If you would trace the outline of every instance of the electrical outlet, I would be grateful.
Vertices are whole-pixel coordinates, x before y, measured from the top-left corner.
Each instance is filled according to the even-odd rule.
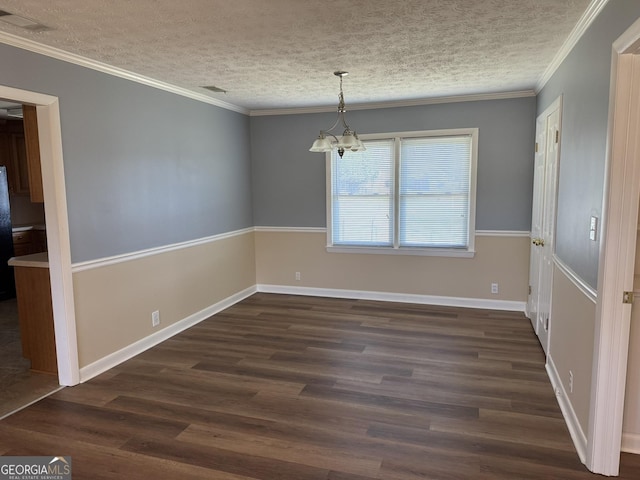
[[[301,279],[301,273],[299,272],[295,272],[295,279],[296,281],[300,281]]]
[[[498,283],[492,283],[491,286],[491,293],[494,294],[498,294],[499,290],[498,285]]]
[[[569,374],[569,387],[570,393],[573,393],[573,389],[574,381],[573,373],[570,369]]]
[[[160,315],[158,310],[152,312],[152,325],[153,327],[157,327],[160,323]]]

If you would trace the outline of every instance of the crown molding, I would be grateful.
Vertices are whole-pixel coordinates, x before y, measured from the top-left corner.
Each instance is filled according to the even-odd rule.
[[[335,106],[300,107],[294,108],[259,109],[252,110],[213,98],[207,95],[116,67],[5,32],[0,31],[0,43],[5,44],[80,66],[128,80],[243,114],[253,116],[263,116],[320,113],[335,112]],[[597,16],[608,2],[608,0],[593,0],[588,7],[536,84],[535,89],[517,91],[481,94],[473,94],[384,102],[354,104],[348,105],[351,111],[359,110],[380,109],[417,106],[448,103],[518,98],[535,96],[545,85]]]
[[[588,28],[606,5],[609,0],[592,0],[588,7],[580,18],[559,50],[551,62],[547,67],[538,81],[536,86],[535,93],[539,93],[550,79],[568,55],[578,42]]]
[[[523,90],[517,91],[481,94],[472,94],[452,96],[437,97],[409,100],[355,104],[348,104],[348,111],[363,110],[418,106],[436,104],[507,99],[528,97],[532,97],[536,95],[535,90]],[[261,116],[284,115],[336,112],[336,106],[320,106],[318,107],[308,107],[252,110],[249,113],[250,116]]]
[[[239,106],[231,104],[185,88],[174,85],[148,77],[68,52],[8,33],[0,31],[0,43],[6,44],[15,47],[52,58],[111,75],[195,100],[247,115],[249,110]]]

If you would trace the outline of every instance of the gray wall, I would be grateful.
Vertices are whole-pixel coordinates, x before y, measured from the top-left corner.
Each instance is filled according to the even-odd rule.
[[[517,230],[526,231],[530,230],[535,126],[535,97],[480,101],[373,110],[347,111],[347,122],[360,133],[375,133],[474,127],[479,128],[476,228],[482,230]],[[252,179],[254,223],[258,226],[302,227],[326,227],[325,170],[324,154],[307,152],[321,128],[327,128],[335,121],[336,113],[317,114],[251,117]]]
[[[0,84],[59,97],[70,228],[72,261],[76,262],[100,258],[194,239],[252,226],[250,179],[249,120],[247,116],[112,76],[29,52],[0,44]]]
[[[537,97],[539,114],[562,93],[563,97],[561,157],[559,175],[556,250],[558,257],[593,288],[597,287],[599,243],[589,240],[589,223],[591,214],[601,218],[604,186],[612,43],[640,16],[640,0],[617,0],[609,2]]]

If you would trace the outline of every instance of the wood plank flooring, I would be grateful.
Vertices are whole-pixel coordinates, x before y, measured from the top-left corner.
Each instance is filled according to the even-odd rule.
[[[582,466],[575,452],[545,372],[542,352],[526,317],[513,313],[352,300],[257,294],[80,386],[65,389],[0,422],[0,455],[72,455],[74,479],[165,479],[275,480],[556,479],[597,479]],[[623,454],[621,479],[640,479],[640,459]]]

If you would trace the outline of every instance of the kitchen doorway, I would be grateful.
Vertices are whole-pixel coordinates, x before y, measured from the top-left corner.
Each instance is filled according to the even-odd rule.
[[[73,292],[69,232],[66,202],[66,194],[63,163],[61,130],[59,108],[57,97],[0,85],[0,98],[22,104],[35,106],[37,117],[47,235],[49,272],[55,335],[56,354],[58,369],[58,381],[60,385],[68,386],[80,383]]]
[[[60,388],[55,363],[55,342],[53,335],[43,336],[41,326],[47,323],[51,331],[53,319],[45,313],[50,311],[50,307],[38,312],[36,317],[38,329],[27,330],[30,310],[23,307],[37,304],[38,298],[46,297],[50,306],[50,287],[31,283],[20,285],[19,298],[14,267],[10,265],[13,257],[22,261],[46,258],[46,240],[45,217],[40,170],[36,115],[35,108],[0,100],[0,189],[0,385],[0,418],[41,398],[54,392]],[[33,352],[28,351],[34,337],[40,340]],[[46,365],[40,360],[46,353],[54,360]]]

